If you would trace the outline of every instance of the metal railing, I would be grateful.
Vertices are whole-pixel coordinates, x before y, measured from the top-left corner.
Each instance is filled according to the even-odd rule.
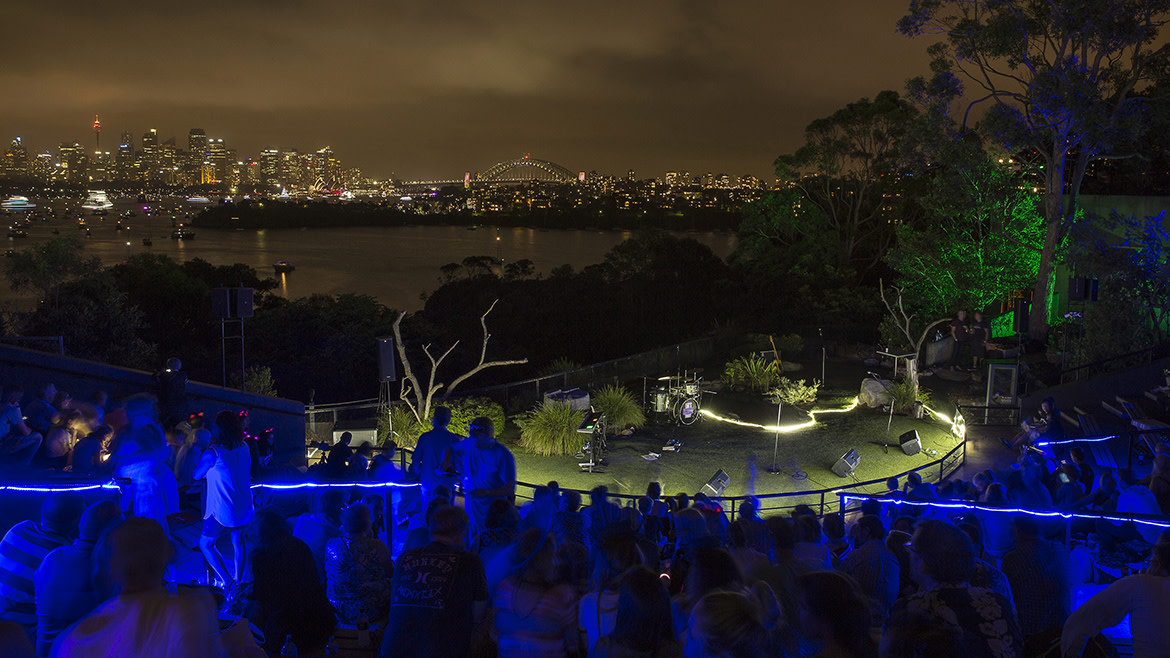
[[[1020,407],[1012,406],[958,405],[957,411],[962,417],[967,425],[989,425],[993,426],[1006,425],[1014,426],[1019,424],[1022,416]]]
[[[901,479],[912,473],[920,473],[924,482],[938,483],[960,468],[966,462],[966,441],[962,440],[940,458],[903,472],[865,481],[854,482],[839,487],[749,496],[709,496],[710,500],[718,502],[734,521],[740,503],[752,499],[758,501],[757,513],[778,512],[793,509],[799,505],[807,505],[816,510],[819,516],[839,511],[839,496],[843,493],[862,493],[885,492],[888,479],[894,477]],[[539,485],[524,482],[517,482],[517,499],[528,500],[532,498],[531,492]],[[608,498],[626,501],[625,505],[634,505],[643,495],[609,493]],[[584,499],[590,492],[580,491]],[[521,490],[527,490],[528,494],[524,495]]]
[[[1071,368],[1060,370],[1060,383],[1062,384],[1069,380],[1078,381],[1091,378],[1098,375],[1149,363],[1154,359],[1155,346],[1150,347]]]

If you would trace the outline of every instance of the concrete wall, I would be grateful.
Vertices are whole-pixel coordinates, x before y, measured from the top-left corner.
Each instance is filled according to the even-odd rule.
[[[20,384],[26,390],[25,402],[32,399],[34,389],[45,383],[52,383],[60,390],[68,391],[76,400],[86,399],[97,390],[105,390],[113,400],[142,392],[155,392],[152,373],[14,347],[0,344],[0,384]],[[305,423],[304,404],[295,401],[258,395],[198,382],[190,382],[187,389],[192,412],[201,412],[212,419],[221,409],[248,410],[251,431],[255,433],[270,428],[274,429],[275,463],[303,463],[305,456]]]

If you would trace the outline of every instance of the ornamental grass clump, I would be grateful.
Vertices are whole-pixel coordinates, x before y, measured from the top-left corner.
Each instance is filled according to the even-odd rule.
[[[520,428],[520,445],[534,454],[542,456],[569,455],[577,453],[589,436],[576,431],[586,416],[584,411],[574,411],[567,402],[549,400],[545,400],[536,408],[517,418],[516,423]]]
[[[627,428],[642,428],[646,422],[645,414],[641,406],[630,392],[623,386],[611,384],[604,386],[593,394],[591,398],[593,407],[606,416],[607,430],[611,433],[615,433]]]
[[[725,366],[723,379],[730,386],[734,388],[746,388],[752,391],[759,392],[767,391],[777,384],[780,377],[775,360],[765,358],[757,354],[752,354],[729,361]]]

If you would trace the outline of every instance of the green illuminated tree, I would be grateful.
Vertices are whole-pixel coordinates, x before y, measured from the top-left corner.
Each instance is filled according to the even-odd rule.
[[[910,81],[910,94],[931,99],[931,107],[942,112],[961,99],[965,105],[961,122],[965,130],[974,119],[981,119],[980,129],[1011,152],[1032,151],[1041,161],[1044,236],[1035,283],[1029,330],[1033,338],[1046,339],[1055,268],[1063,245],[1075,222],[1078,196],[1088,165],[1096,160],[1132,156],[1144,127],[1143,99],[1136,95],[1170,62],[1170,44],[1159,43],[1160,30],[1170,17],[1170,0],[1022,0],[990,2],[979,0],[911,0],[908,14],[899,21],[898,28],[906,36],[941,35],[944,40],[931,46],[933,78]],[[962,78],[972,85],[972,96],[966,97]],[[973,114],[987,105],[981,117]]]
[[[978,145],[967,140],[947,141],[933,155],[941,162],[932,167],[929,192],[921,199],[929,220],[921,227],[899,226],[897,246],[888,253],[887,262],[899,275],[898,282],[905,294],[907,304],[929,317],[948,317],[957,309],[984,309],[1014,290],[1030,287],[1037,274],[1043,242],[1040,199],[1008,162],[991,159]]]

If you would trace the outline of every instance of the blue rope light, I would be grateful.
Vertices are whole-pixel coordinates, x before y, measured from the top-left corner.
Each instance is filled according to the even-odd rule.
[[[292,490],[307,488],[348,488],[352,487],[367,488],[410,488],[421,487],[420,483],[375,482],[327,483],[304,482],[302,483],[280,484],[259,483],[250,485],[252,489]],[[121,486],[113,482],[99,484],[79,485],[40,486],[22,485],[0,485],[0,492],[8,491],[26,493],[82,492],[100,490],[119,490]]]
[[[842,507],[850,500],[862,501],[867,500],[875,500],[882,504],[907,505],[912,506],[955,510],[959,509],[971,511],[982,511],[1002,513],[1020,513],[1043,518],[1082,519],[1094,520],[1099,519],[1121,522],[1130,521],[1161,528],[1170,528],[1170,519],[1163,521],[1158,521],[1104,514],[1083,514],[1072,512],[1031,510],[1023,508],[1009,508],[995,507],[970,503],[931,501],[915,501],[903,499],[866,496],[841,493]]]
[[[366,482],[330,483],[302,482],[303,483],[279,484],[252,484],[251,489],[293,490],[307,488],[349,488],[353,487],[366,488],[421,488],[421,483],[376,482],[372,483]]]
[[[0,491],[47,493],[66,492],[80,492],[107,489],[115,490],[120,489],[118,485],[111,483],[102,483],[104,484],[81,485],[67,485],[54,487],[42,486],[12,485],[0,485]]]
[[[1083,437],[1051,441],[1041,441],[1034,444],[1037,446],[1049,446],[1064,445],[1072,443],[1088,443],[1106,441],[1113,439],[1119,438],[1119,435],[1111,435],[1113,436],[1093,437],[1089,438]]]

